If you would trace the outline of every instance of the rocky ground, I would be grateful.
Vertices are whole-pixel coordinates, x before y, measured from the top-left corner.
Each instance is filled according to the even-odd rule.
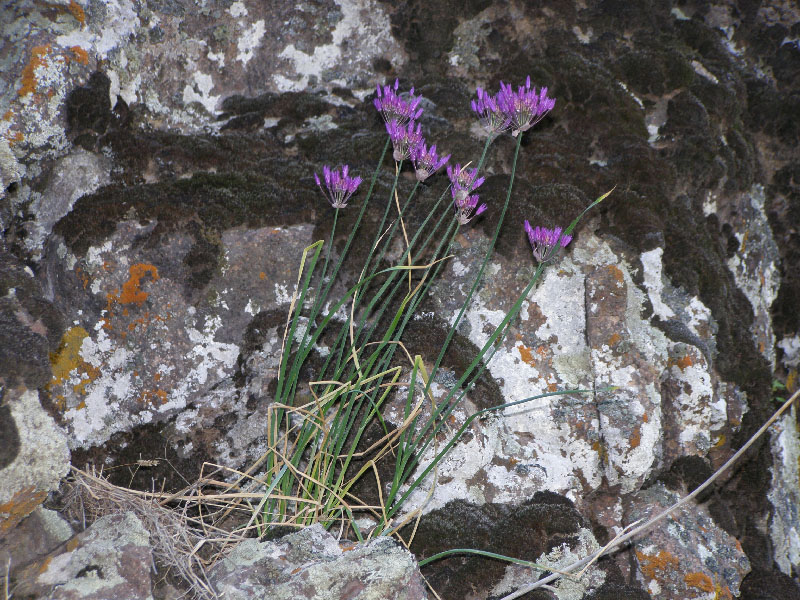
[[[528,75],[557,99],[554,111],[524,136],[511,203],[485,282],[470,307],[432,388],[443,395],[476,354],[520,293],[535,267],[521,224],[565,225],[602,192],[615,191],[579,225],[573,243],[530,295],[480,381],[454,416],[454,428],[477,410],[544,392],[576,387],[601,390],[588,396],[560,396],[474,423],[438,470],[438,483],[409,498],[423,513],[410,552],[386,538],[355,546],[318,526],[272,541],[246,540],[213,567],[198,587],[235,598],[434,598],[501,598],[535,577],[529,569],[475,556],[450,557],[418,569],[416,560],[450,548],[475,548],[560,567],[601,547],[628,525],[685,496],[728,459],[797,387],[800,364],[800,152],[800,12],[793,2],[701,1],[388,2],[347,0],[282,3],[188,0],[22,0],[3,7],[0,55],[0,394],[0,587],[12,598],[168,598],[180,595],[180,578],[166,578],[151,524],[134,500],[93,520],[65,507],[70,467],[103,469],[109,483],[134,490],[178,491],[199,478],[204,461],[242,470],[264,453],[264,419],[274,391],[282,332],[303,248],[331,233],[331,209],[313,183],[323,164],[344,164],[368,179],[385,143],[384,125],[372,104],[376,85],[398,80],[423,96],[425,137],[462,164],[478,159],[485,139],[469,106],[478,85],[493,91],[502,81],[520,85]],[[567,580],[525,598],[739,598],[787,600],[800,597],[800,440],[794,408],[714,488],[614,556],[597,562],[580,581]],[[481,197],[490,209],[457,236],[453,256],[405,334],[408,347],[431,365],[474,276],[499,217],[513,162],[514,140],[506,134],[490,147]],[[440,174],[424,184],[408,227],[417,227],[447,183]],[[358,237],[341,277],[354,282],[369,248]],[[387,159],[378,177],[376,198],[387,197],[395,166]],[[341,250],[357,211],[342,210],[335,248]],[[381,217],[368,210],[363,227],[372,232]]]

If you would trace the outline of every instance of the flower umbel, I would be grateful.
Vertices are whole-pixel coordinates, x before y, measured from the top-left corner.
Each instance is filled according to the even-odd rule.
[[[527,220],[524,221],[524,227],[532,247],[535,258],[541,263],[550,261],[556,254],[559,246],[564,249],[572,240],[572,236],[563,233],[560,227],[551,230],[543,227],[538,227],[533,228]]]
[[[463,201],[476,189],[485,181],[484,177],[477,178],[478,169],[474,168],[470,170],[456,163],[455,167],[447,166],[447,172],[451,182],[452,187],[451,189],[454,200],[459,200]]]
[[[409,121],[407,125],[402,124],[395,120],[386,124],[386,128],[394,147],[393,156],[396,162],[408,159],[416,150],[419,145],[424,144],[424,140],[421,133],[421,126],[417,124],[413,121]]]
[[[451,155],[447,155],[440,158],[437,153],[436,149],[436,145],[432,145],[429,149],[423,141],[411,149],[410,156],[415,168],[416,179],[421,182],[425,180],[448,162]]]
[[[381,114],[386,122],[396,121],[400,124],[404,124],[410,120],[417,120],[424,110],[417,108],[421,101],[421,97],[414,97],[414,88],[412,87],[409,93],[409,101],[405,100],[397,94],[400,81],[396,80],[393,86],[386,85],[382,87],[377,85],[377,96],[373,103],[376,108]]]
[[[323,177],[326,189],[322,188],[322,183],[318,175],[314,174],[315,181],[320,189],[335,209],[345,208],[349,199],[362,182],[362,177],[350,177],[348,174],[349,166],[345,165],[341,167],[341,172],[330,168],[327,164],[323,168]]]
[[[547,97],[547,88],[543,87],[537,94],[535,87],[531,87],[530,77],[528,75],[525,86],[519,86],[518,91],[514,92],[512,87],[501,82],[501,90],[497,96],[497,104],[501,111],[511,120],[512,136],[516,137],[520,133],[529,129],[544,117],[555,106],[555,99]]]
[[[494,97],[485,92],[482,88],[477,87],[477,100],[472,100],[471,105],[472,109],[478,116],[481,123],[487,131],[490,136],[494,136],[498,135],[507,129],[511,123],[512,118],[502,111],[499,106],[497,100],[497,96]]]
[[[461,225],[465,225],[485,211],[487,207],[485,203],[478,205],[479,197],[477,194],[469,196],[469,195],[462,198],[456,197],[454,200],[454,208],[456,218]]]

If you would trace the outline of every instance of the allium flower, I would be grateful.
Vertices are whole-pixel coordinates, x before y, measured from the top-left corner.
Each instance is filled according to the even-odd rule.
[[[376,108],[382,115],[386,122],[396,121],[400,124],[404,124],[410,120],[417,120],[424,110],[417,108],[421,101],[421,97],[414,97],[414,88],[412,87],[409,93],[409,100],[407,101],[400,97],[397,93],[400,81],[396,80],[393,87],[386,85],[382,87],[377,85],[377,97],[373,102]]]
[[[497,96],[493,97],[484,91],[481,87],[477,87],[477,100],[472,100],[471,105],[472,109],[478,116],[482,124],[491,137],[498,135],[507,129],[510,125],[512,120],[511,117],[501,110],[498,104]]]
[[[485,181],[484,177],[477,178],[477,167],[470,170],[456,163],[455,167],[448,166],[447,171],[449,177],[452,185],[451,189],[454,200],[459,200],[463,201],[476,189]]]
[[[386,128],[394,147],[393,156],[396,162],[408,159],[420,144],[424,144],[424,140],[421,133],[421,126],[417,124],[413,121],[409,121],[407,125],[401,124],[398,121],[394,120],[386,124]]]
[[[316,182],[320,189],[335,209],[345,208],[349,199],[362,182],[362,177],[350,177],[348,174],[349,166],[345,165],[341,167],[341,173],[332,169],[327,165],[323,167],[323,176],[326,190],[322,186],[319,176],[315,172],[314,177]]]
[[[461,198],[457,197],[454,200],[454,208],[456,218],[461,225],[465,225],[485,211],[487,207],[485,203],[478,206],[479,197],[476,193],[475,195],[467,196]]]
[[[437,153],[435,144],[428,148],[424,141],[412,149],[410,156],[415,168],[417,180],[421,182],[425,180],[448,162],[451,155],[447,155],[440,158]]]
[[[524,86],[520,86],[517,92],[513,91],[512,87],[501,82],[501,90],[496,97],[498,108],[511,119],[512,136],[516,137],[520,133],[529,129],[545,116],[555,106],[555,99],[547,97],[547,87],[542,88],[538,94],[535,87],[531,88],[529,75]]]
[[[526,219],[524,225],[527,234],[535,257],[540,262],[546,262],[552,259],[555,255],[559,245],[564,248],[569,244],[572,239],[571,235],[562,234],[562,230],[559,226],[552,230],[546,228],[540,227],[533,228]]]

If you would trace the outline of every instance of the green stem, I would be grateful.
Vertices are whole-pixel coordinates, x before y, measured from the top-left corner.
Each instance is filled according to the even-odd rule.
[[[431,371],[429,380],[424,392],[428,392],[434,377],[438,370],[460,322],[470,303],[473,296],[483,277],[484,272],[490,260],[506,214],[510,201],[514,181],[517,162],[521,144],[522,136],[520,135],[517,140],[511,174],[506,196],[505,203],[495,230],[491,243],[471,288],[454,322],[449,330],[444,343],[437,357],[435,364]],[[481,160],[481,165],[488,148],[489,141],[487,140]]]

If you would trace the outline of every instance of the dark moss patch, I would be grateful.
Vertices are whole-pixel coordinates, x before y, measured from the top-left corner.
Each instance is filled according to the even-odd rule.
[[[419,312],[425,317],[412,319],[405,330],[405,339],[409,340],[414,354],[419,354],[424,357],[428,357],[431,362],[438,356],[449,329],[448,324],[436,316],[429,316],[423,307]],[[468,366],[480,351],[469,339],[457,333],[453,338],[447,351],[444,356],[441,367],[450,370],[460,375],[465,372]],[[473,397],[479,410],[493,406],[498,406],[505,401],[498,382],[487,371],[483,372],[475,382]]]
[[[578,531],[587,524],[568,499],[550,492],[537,492],[531,499],[518,506],[502,504],[487,504],[478,506],[459,500],[451,501],[444,507],[424,515],[420,521],[411,549],[418,557],[423,558],[453,548],[474,548],[532,561],[561,544],[575,545]],[[452,600],[484,595],[502,578],[506,567],[505,562],[467,555],[450,557],[431,563],[422,569],[422,573],[443,599]]]
[[[796,579],[775,570],[753,569],[745,578],[741,585],[740,600],[800,600],[800,586]]]
[[[204,460],[213,462],[213,441],[218,434],[216,429],[198,433],[189,456],[185,457],[183,451],[170,440],[169,425],[162,423],[139,426],[130,432],[116,433],[105,444],[87,449],[77,449],[72,452],[72,464],[81,469],[89,465],[104,468],[103,473],[113,485],[144,491],[153,491],[154,485],[158,491],[175,492],[198,480]],[[157,461],[157,465],[138,464],[138,460]],[[113,457],[113,462],[108,462],[109,457]],[[203,444],[204,439],[210,443]]]
[[[800,292],[800,273],[794,266],[800,264],[800,233],[797,228],[800,218],[800,165],[790,164],[778,171],[774,176],[773,185],[768,188],[768,204],[767,211],[770,225],[779,247],[781,259],[781,283],[777,297],[772,306],[773,325],[778,339],[796,334],[800,329],[800,313],[797,309]]]
[[[629,585],[617,583],[609,583],[607,582],[586,596],[583,600],[651,600],[652,597],[643,589]]]
[[[0,437],[3,441],[2,447],[0,447],[0,470],[4,469],[14,461],[19,453],[20,445],[19,434],[9,406],[4,401],[5,394],[0,391]]]
[[[624,52],[616,62],[622,79],[628,83],[636,93],[660,95],[672,90],[688,87],[694,79],[695,74],[689,62],[681,52],[668,47],[664,49],[657,48],[633,49]]]
[[[80,199],[69,214],[56,224],[54,231],[62,236],[70,249],[81,257],[89,247],[100,243],[116,229],[116,225],[132,215],[142,223],[156,223],[149,243],[153,244],[162,236],[177,230],[188,232],[196,240],[183,261],[190,275],[187,282],[190,289],[201,289],[214,275],[221,256],[220,233],[235,226],[260,227],[268,225],[283,226],[313,221],[314,192],[307,188],[298,188],[296,179],[292,188],[281,186],[280,179],[299,169],[297,165],[286,165],[286,171],[277,170],[261,177],[232,174],[198,174],[189,179],[124,188],[110,186]]]
[[[51,378],[49,354],[57,349],[64,329],[62,317],[56,308],[44,298],[39,283],[24,271],[24,266],[12,255],[0,249],[0,381],[8,385],[24,384],[33,389],[44,386]]]

